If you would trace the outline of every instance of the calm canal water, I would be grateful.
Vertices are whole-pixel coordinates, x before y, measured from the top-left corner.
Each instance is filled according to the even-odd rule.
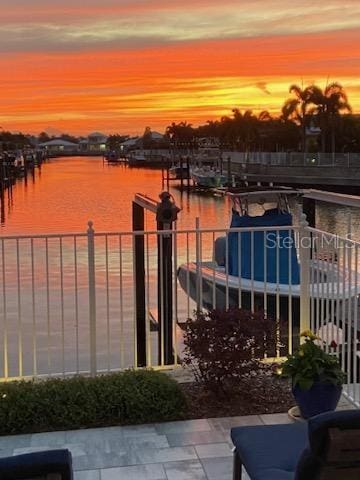
[[[51,160],[41,166],[41,171],[36,169],[34,179],[28,177],[27,181],[18,181],[12,190],[12,199],[5,194],[0,235],[77,232],[84,231],[87,227],[87,221],[91,219],[97,231],[131,231],[131,208],[134,194],[138,192],[146,194],[156,199],[162,188],[161,170],[130,168],[125,165],[109,165],[103,162],[101,158],[93,157],[70,157]],[[201,220],[201,225],[205,227],[228,227],[230,216],[228,200],[223,198],[200,195],[183,195],[175,188],[170,188],[177,204],[182,210],[179,216],[178,228],[193,228],[197,215]],[[353,209],[324,204],[319,204],[317,210],[317,225],[323,230],[345,235],[347,231],[350,213],[354,239],[360,240],[360,211]],[[146,214],[146,228],[154,228],[154,219],[152,214]]]

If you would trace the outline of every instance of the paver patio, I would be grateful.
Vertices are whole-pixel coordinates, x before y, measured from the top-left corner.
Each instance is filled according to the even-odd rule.
[[[230,429],[234,426],[288,423],[292,420],[284,413],[235,417],[204,419],[162,423],[134,426],[101,428],[0,437],[0,453],[1,457],[54,448],[68,448],[72,453],[76,480],[232,480],[232,443],[230,439]],[[343,398],[338,408],[351,408],[350,404]],[[249,478],[244,474],[244,480]]]

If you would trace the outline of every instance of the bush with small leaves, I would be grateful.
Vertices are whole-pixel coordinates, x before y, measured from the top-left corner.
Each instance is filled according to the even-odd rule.
[[[187,409],[185,396],[177,382],[163,373],[146,370],[134,371],[130,370],[122,373],[103,375],[91,378],[79,376],[65,379],[53,379],[38,381],[19,381],[0,384],[0,435],[25,433],[113,425],[135,424],[182,419]]]
[[[191,366],[197,381],[202,382],[208,389],[224,393],[233,388],[234,384],[257,373],[265,365],[260,361],[266,356],[275,356],[278,344],[277,325],[273,320],[267,319],[263,312],[253,313],[249,311],[237,308],[231,308],[227,310],[212,310],[205,312],[195,312],[195,318],[187,320],[184,336],[185,351],[184,364]]]

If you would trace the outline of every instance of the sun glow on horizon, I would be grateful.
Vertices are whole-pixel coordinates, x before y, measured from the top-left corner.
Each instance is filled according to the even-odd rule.
[[[264,0],[246,1],[241,6],[233,0],[225,0],[222,6],[212,0],[196,0],[170,6],[162,0],[137,2],[106,0],[102,2],[91,0],[85,9],[80,0],[64,1],[63,10],[42,0],[35,0],[32,11],[27,12],[25,0],[4,1],[8,4],[0,30],[1,103],[0,124],[3,129],[36,133],[49,128],[76,134],[85,134],[93,130],[134,134],[142,133],[145,125],[162,132],[170,122],[186,120],[195,125],[230,114],[233,108],[250,109],[257,113],[265,109],[274,115],[279,114],[290,84],[315,83],[323,87],[330,81],[339,81],[345,88],[354,112],[360,112],[360,31],[354,27],[360,20],[360,5],[353,1],[344,1],[340,7],[335,0],[324,2],[325,11],[306,0],[292,7],[284,0],[269,0],[273,7],[264,13]]]

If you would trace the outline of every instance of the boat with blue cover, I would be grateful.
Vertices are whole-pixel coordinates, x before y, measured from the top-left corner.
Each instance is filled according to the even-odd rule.
[[[298,229],[294,228],[289,203],[290,197],[301,198],[301,191],[281,188],[265,189],[254,188],[230,193],[233,205],[230,228],[221,236],[216,239],[214,245],[213,260],[192,262],[181,265],[178,270],[178,280],[183,290],[201,307],[208,309],[216,308],[221,309],[237,306],[251,310],[263,310],[275,319],[287,321],[291,318],[295,328],[299,325],[300,303],[300,271],[298,245],[299,238]],[[337,265],[335,250],[325,260],[312,248],[309,261],[310,295],[316,296],[319,306],[319,315],[326,316],[326,309],[331,299],[344,299],[353,298],[356,293],[356,282],[348,282],[349,270]],[[264,210],[263,215],[250,215],[250,207],[255,204],[263,206]],[[350,272],[354,281],[354,272]]]

